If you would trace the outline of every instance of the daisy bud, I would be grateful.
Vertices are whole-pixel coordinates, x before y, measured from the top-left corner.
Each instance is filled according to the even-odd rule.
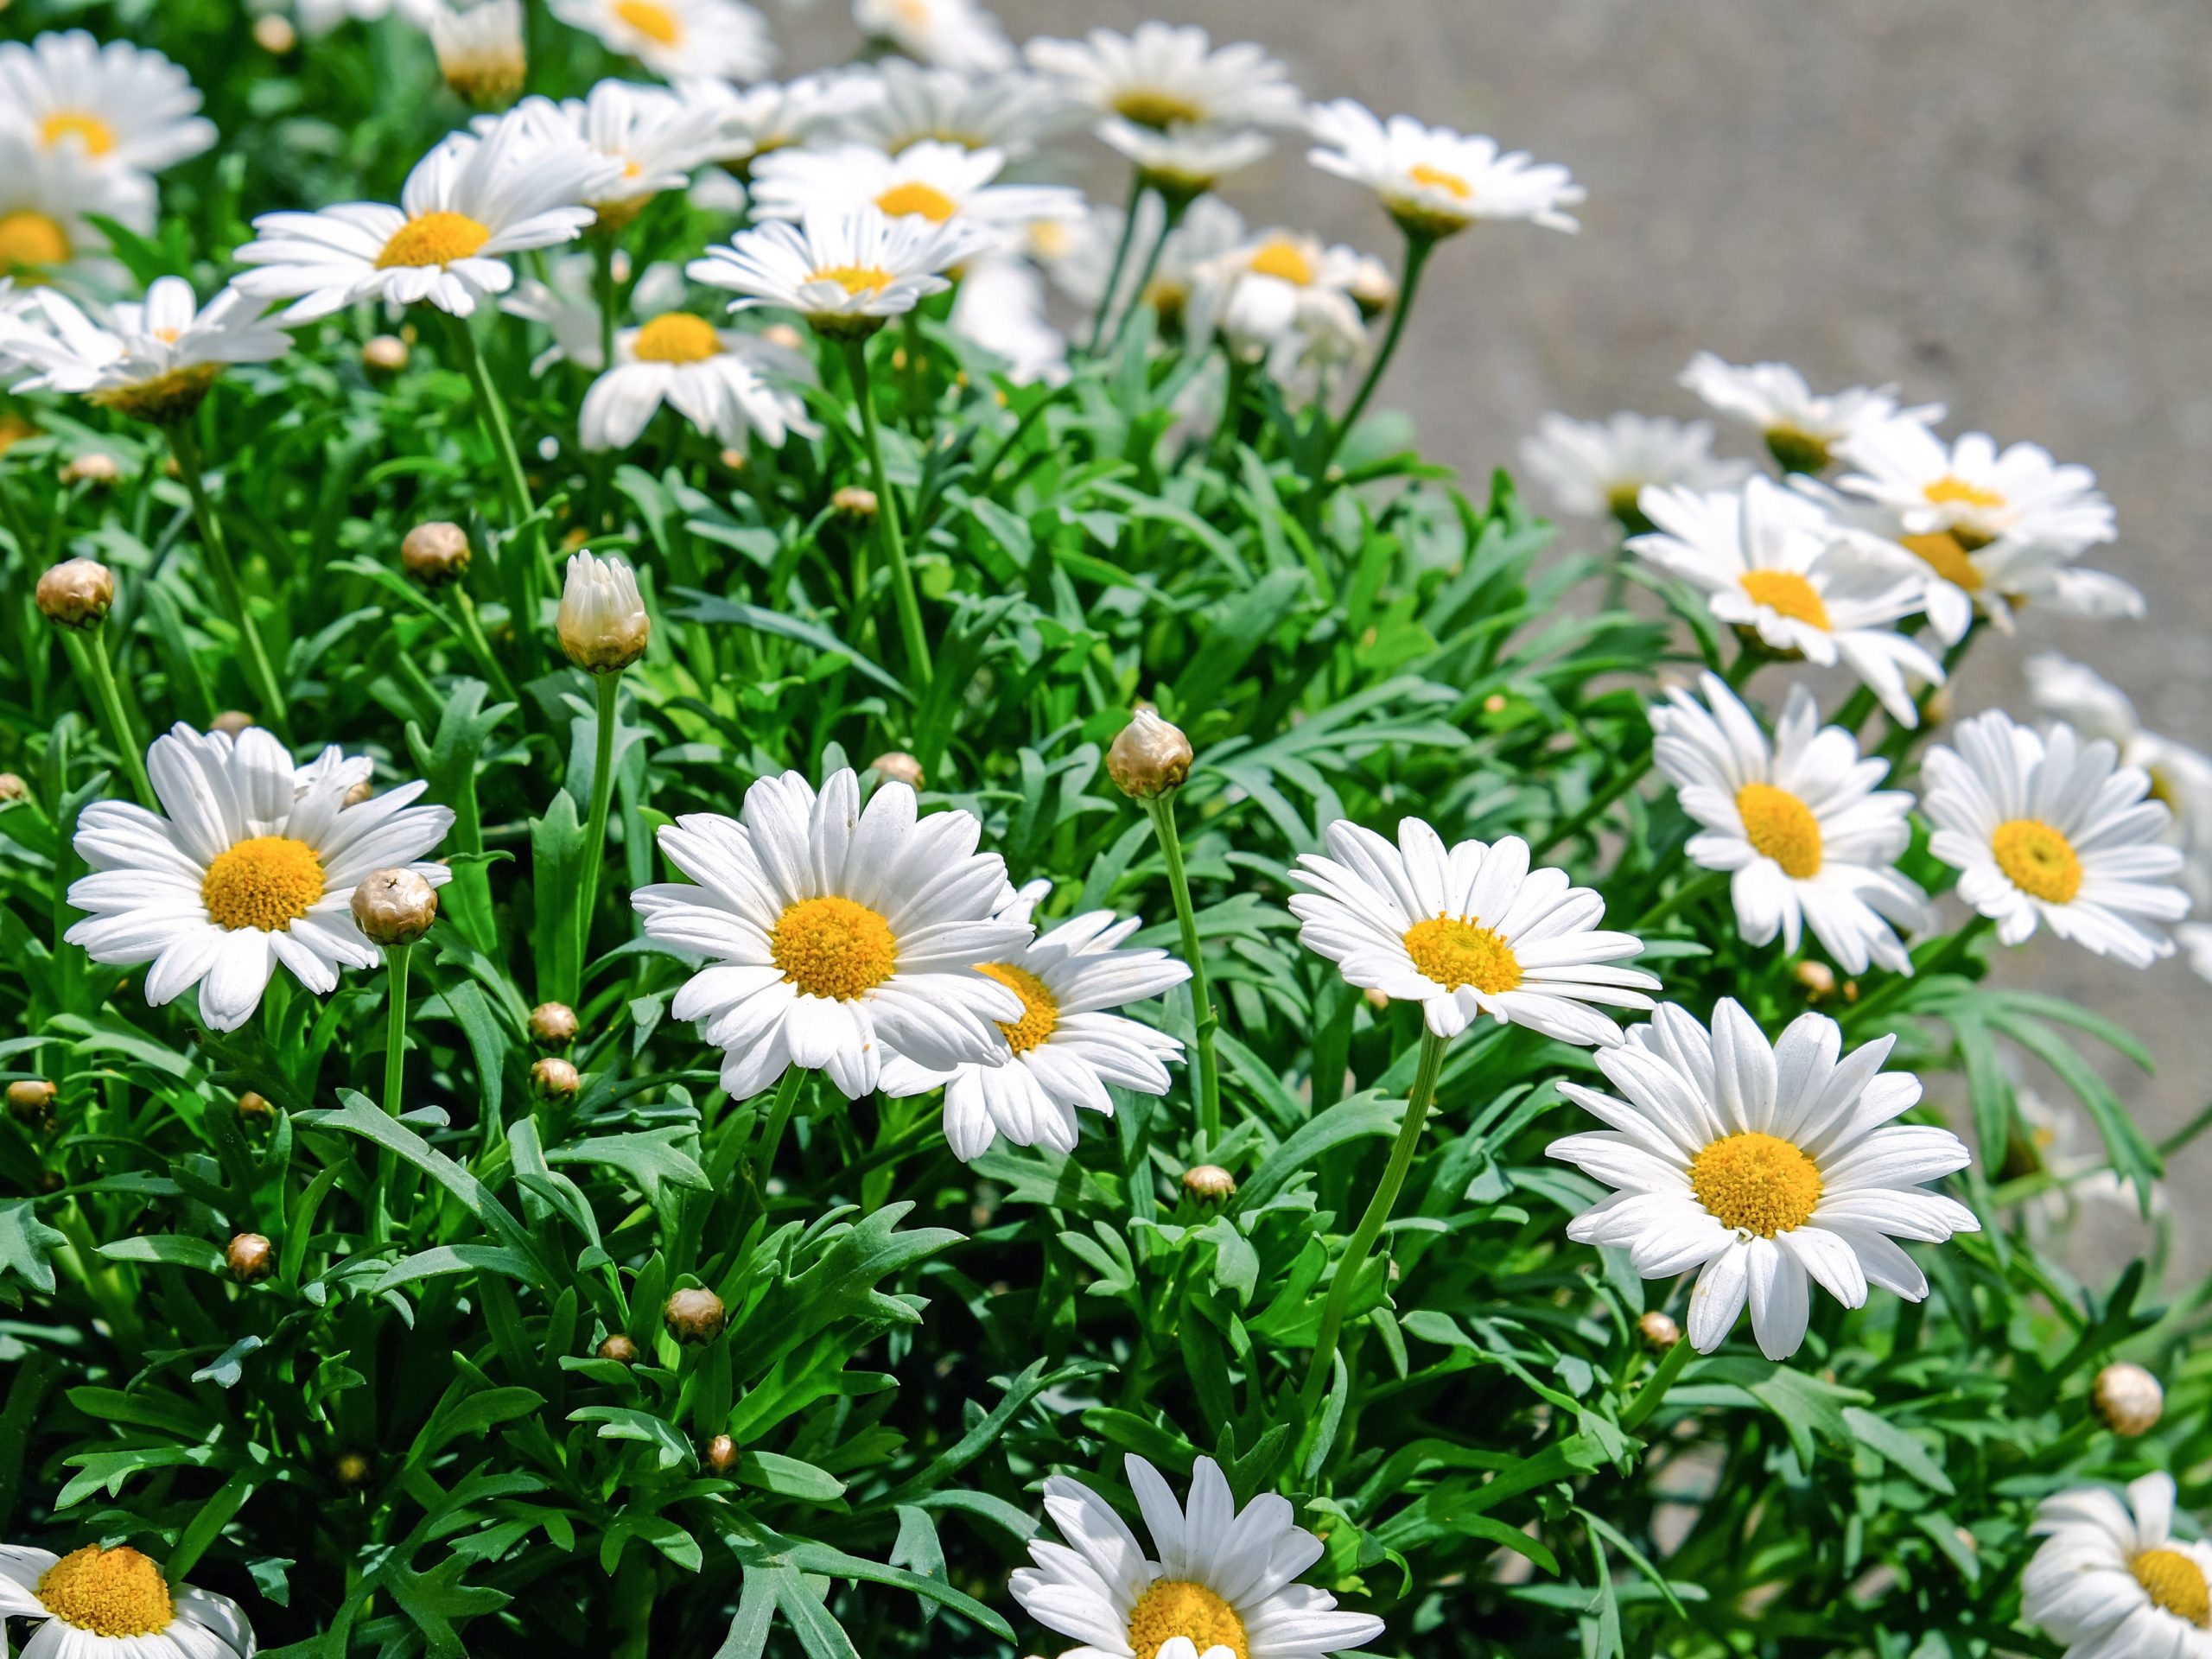
[[[253,1233],[240,1233],[231,1239],[225,1251],[226,1264],[232,1276],[242,1283],[251,1283],[268,1276],[273,1267],[273,1246],[266,1236]]]
[[[280,14],[268,13],[257,18],[252,26],[252,35],[257,44],[270,54],[280,56],[289,54],[297,45],[297,32],[289,19]]]
[[[251,715],[241,710],[232,709],[219,713],[213,721],[210,729],[234,738],[257,723]]]
[[[563,1003],[548,1001],[538,1005],[531,1011],[528,1021],[530,1035],[539,1045],[550,1047],[564,1046],[573,1041],[579,1029],[578,1019],[573,1008]]]
[[[795,326],[786,323],[779,322],[769,324],[761,330],[761,337],[766,342],[788,351],[799,352],[806,349],[806,338]]]
[[[2093,1390],[2093,1403],[2096,1414],[2113,1433],[2130,1439],[2148,1433],[2159,1422],[2163,1410],[2163,1390],[2157,1378],[2139,1365],[2124,1361],[2106,1365],[2096,1376]]]
[[[1105,761],[1109,778],[1128,797],[1141,800],[1151,799],[1182,785],[1187,776],[1194,758],[1191,744],[1182,730],[1147,709],[1141,707],[1110,747]]]
[[[1955,698],[1949,685],[1942,683],[1927,691],[1922,711],[1923,728],[1930,728],[1948,723],[1955,713]]]
[[[359,1452],[348,1451],[339,1454],[334,1460],[333,1471],[340,1484],[350,1490],[357,1490],[365,1485],[373,1476],[373,1467],[369,1459]]]
[[[918,760],[910,753],[893,750],[879,756],[870,763],[870,767],[882,780],[901,783],[918,791],[924,781],[924,773]]]
[[[596,1351],[598,1357],[611,1360],[626,1366],[632,1366],[639,1362],[639,1351],[634,1341],[625,1333],[616,1332],[610,1335],[598,1345]]]
[[[680,1344],[698,1345],[711,1342],[722,1332],[726,1317],[724,1304],[715,1294],[702,1287],[680,1289],[669,1297],[664,1307],[664,1322],[668,1332]]]
[[[0,804],[9,804],[27,799],[29,795],[28,786],[22,778],[12,772],[0,772]]]
[[[1834,995],[1838,985],[1834,971],[1825,963],[1806,959],[1799,963],[1794,970],[1795,976],[1810,1001],[1818,1001]]]
[[[364,779],[350,787],[343,799],[343,804],[349,807],[359,804],[373,798],[376,791],[369,779]]]
[[[409,869],[387,869],[372,873],[354,890],[350,906],[353,918],[372,943],[384,946],[402,946],[413,944],[427,933],[438,912],[437,892],[425,877]]]
[[[237,1114],[241,1120],[261,1120],[274,1117],[274,1109],[270,1103],[263,1096],[256,1091],[247,1090],[238,1096],[236,1103]]]
[[[1236,1189],[1236,1184],[1230,1172],[1217,1165],[1203,1164],[1188,1168],[1181,1178],[1181,1183],[1186,1192],[1201,1201],[1209,1203],[1224,1200],[1233,1196]]]
[[[1637,1334],[1645,1345],[1654,1352],[1665,1352],[1681,1340],[1682,1332],[1677,1321],[1665,1312],[1655,1309],[1644,1313],[1637,1322]]]
[[[106,566],[88,558],[73,558],[51,567],[38,580],[35,593],[37,607],[50,622],[80,631],[97,627],[104,621],[116,598],[113,574]]]
[[[632,569],[623,560],[578,552],[570,556],[556,622],[561,648],[573,664],[596,675],[619,671],[637,660],[645,652],[651,627]]]
[[[7,1085],[5,1096],[10,1114],[20,1122],[35,1123],[45,1116],[57,1097],[58,1090],[54,1084],[43,1078],[13,1081]]]
[[[435,521],[417,524],[406,534],[401,547],[401,561],[404,573],[429,588],[461,579],[469,568],[473,552],[466,532],[456,523]]]
[[[728,1434],[718,1434],[708,1442],[704,1453],[704,1459],[709,1469],[717,1475],[728,1476],[734,1468],[738,1459],[738,1452],[734,1440]]]
[[[726,470],[734,473],[743,472],[749,463],[749,457],[743,450],[734,447],[728,447],[720,451],[718,458],[720,463]]]
[[[371,338],[361,347],[360,359],[364,369],[371,373],[391,375],[398,373],[406,367],[410,359],[410,349],[405,340],[395,335],[379,334]]]
[[[541,1097],[550,1099],[568,1098],[577,1093],[581,1085],[580,1075],[572,1063],[557,1058],[547,1057],[534,1062],[530,1074],[532,1088]]]
[[[1391,1002],[1388,994],[1378,988],[1369,987],[1363,988],[1362,993],[1363,998],[1372,1012],[1378,1014],[1386,1013]]]
[[[92,451],[75,456],[60,470],[60,478],[64,486],[82,483],[102,486],[114,483],[121,475],[121,467],[115,457],[103,452]]]
[[[1347,290],[1363,318],[1370,321],[1389,311],[1397,302],[1400,288],[1385,265],[1371,257],[1362,258],[1356,268]]]
[[[858,486],[846,486],[836,491],[831,500],[836,511],[849,517],[868,518],[874,517],[879,510],[878,498],[873,490]]]

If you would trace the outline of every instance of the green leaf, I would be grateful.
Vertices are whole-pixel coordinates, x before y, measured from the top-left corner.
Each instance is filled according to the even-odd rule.
[[[65,1235],[39,1221],[33,1199],[23,1198],[0,1202],[0,1273],[12,1272],[24,1280],[34,1291],[50,1295],[57,1284],[49,1254],[67,1241]]]

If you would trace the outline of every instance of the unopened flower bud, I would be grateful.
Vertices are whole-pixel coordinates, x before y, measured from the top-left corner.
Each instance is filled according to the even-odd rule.
[[[836,512],[852,518],[874,518],[879,510],[878,498],[873,490],[859,486],[845,486],[836,491],[832,498],[832,505]]]
[[[28,1123],[39,1122],[47,1115],[58,1096],[57,1086],[50,1081],[42,1079],[19,1079],[7,1084],[5,1097],[10,1115],[19,1122]]]
[[[0,772],[0,805],[28,799],[29,790],[24,779],[17,774],[11,772]]]
[[[111,485],[121,477],[121,466],[114,456],[101,451],[89,451],[73,457],[62,469],[60,474],[60,480],[66,486],[85,482],[98,487]]]
[[[738,1450],[732,1437],[725,1433],[716,1435],[709,1441],[704,1450],[704,1459],[709,1468],[716,1475],[728,1477],[738,1461]]]
[[[468,569],[473,554],[468,537],[459,524],[444,521],[433,521],[416,524],[403,539],[400,559],[405,574],[431,588],[461,578]]]
[[[1140,708],[1110,747],[1106,758],[1107,771],[1115,785],[1133,799],[1148,800],[1181,785],[1187,777],[1194,757],[1191,743],[1182,730],[1147,709]]]
[[[2119,1361],[2100,1370],[2093,1388],[2093,1402],[2097,1416],[2117,1434],[2132,1439],[2147,1433],[2158,1424],[2163,1412],[2163,1390],[2157,1378],[2141,1365]]]
[[[273,1267],[274,1250],[270,1238],[256,1233],[240,1233],[231,1239],[225,1251],[226,1265],[233,1277],[242,1283],[251,1283],[268,1276]]]
[[[1347,290],[1363,318],[1370,321],[1388,312],[1398,302],[1399,286],[1386,266],[1379,259],[1367,257],[1361,258],[1352,272]]]
[[[339,1454],[334,1460],[333,1471],[340,1484],[348,1489],[358,1489],[367,1484],[373,1476],[373,1466],[367,1456],[359,1452],[348,1451]]]
[[[723,1302],[712,1292],[699,1287],[677,1290],[668,1298],[664,1309],[664,1323],[669,1333],[680,1344],[695,1346],[713,1341],[723,1330],[726,1316]]]
[[[553,1057],[545,1057],[536,1061],[531,1067],[530,1076],[532,1088],[541,1097],[550,1099],[567,1098],[578,1093],[582,1079],[575,1067],[567,1060]]]
[[[565,1046],[574,1040],[579,1028],[578,1019],[573,1008],[564,1003],[548,1001],[533,1007],[528,1020],[530,1036],[539,1045],[550,1047]]]
[[[363,367],[371,373],[391,375],[404,370],[410,359],[410,349],[405,340],[395,335],[378,334],[366,340],[361,348],[360,358]]]
[[[1237,1188],[1231,1172],[1217,1165],[1202,1164],[1187,1168],[1181,1178],[1181,1183],[1186,1192],[1204,1202],[1217,1202],[1233,1196]]]
[[[640,1353],[635,1342],[626,1333],[615,1332],[606,1338],[595,1350],[599,1357],[628,1366],[637,1364]]]
[[[297,31],[289,19],[280,13],[264,13],[255,19],[251,32],[256,43],[271,55],[282,56],[289,54],[297,45]]]
[[[774,322],[762,328],[760,336],[764,341],[788,351],[801,352],[806,348],[805,338],[797,327],[788,323]]]
[[[213,719],[209,730],[235,738],[257,723],[253,716],[245,711],[232,709],[220,712]]]
[[[372,782],[365,777],[349,788],[343,798],[342,804],[349,807],[358,805],[373,798],[376,791]]]
[[[1363,988],[1362,995],[1363,1000],[1373,1013],[1381,1014],[1388,1011],[1391,1000],[1388,993],[1376,987]]]
[[[428,932],[438,912],[437,892],[424,876],[409,868],[373,871],[355,887],[351,902],[353,918],[372,943],[383,946],[401,946],[413,944]]]
[[[749,457],[745,450],[731,445],[720,450],[718,457],[721,465],[727,470],[733,473],[742,473],[749,464]]]
[[[899,783],[918,790],[924,783],[923,769],[917,757],[905,751],[891,751],[880,755],[870,763],[870,767],[882,780]]]
[[[237,1114],[241,1120],[261,1120],[274,1117],[274,1109],[270,1103],[258,1092],[248,1090],[238,1095],[236,1103]]]
[[[1681,1340],[1682,1333],[1677,1320],[1662,1311],[1654,1309],[1645,1313],[1637,1319],[1637,1329],[1639,1338],[1648,1348],[1656,1352],[1665,1352]]]
[[[1798,963],[1794,970],[1795,976],[1810,1001],[1818,1001],[1834,995],[1837,988],[1837,980],[1834,970],[1825,963],[1808,959]]]
[[[93,629],[105,620],[114,601],[116,590],[112,572],[105,565],[87,558],[73,558],[49,568],[38,580],[35,593],[37,607],[46,618],[57,625],[79,630]]]
[[[569,557],[557,620],[557,632],[562,650],[574,665],[596,675],[619,671],[641,658],[646,649],[651,626],[632,568],[620,558],[599,556],[579,551]]]

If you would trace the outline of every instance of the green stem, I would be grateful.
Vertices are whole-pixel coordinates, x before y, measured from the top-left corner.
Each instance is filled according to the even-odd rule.
[[[932,667],[899,520],[898,502],[891,486],[884,459],[881,435],[873,399],[864,339],[853,339],[844,341],[845,354],[861,415],[877,505],[877,528],[892,574],[893,591],[908,666],[919,690],[925,690],[932,677]]]
[[[1730,880],[1731,873],[1724,870],[1702,870],[1694,877],[1679,883],[1669,895],[1654,905],[1631,925],[1630,931],[1641,933],[1667,916],[1723,888]]]
[[[1118,353],[1135,315],[1145,303],[1145,298],[1163,254],[1165,245],[1176,229],[1193,197],[1179,199],[1162,196],[1165,209],[1160,232],[1152,243],[1132,289],[1130,302],[1123,312],[1114,335],[1113,349]]]
[[[591,798],[583,844],[581,880],[577,897],[575,963],[578,983],[569,988],[571,995],[564,1000],[575,1001],[580,987],[603,858],[605,835],[613,789],[613,755],[620,671],[594,676],[597,701],[595,755]]]
[[[1309,484],[1317,491],[1324,485],[1331,464],[1368,405],[1395,353],[1409,315],[1426,263],[1436,245],[1436,238],[1408,232],[1404,271],[1397,300],[1382,345],[1369,370],[1309,475]]]
[[[1848,1022],[1858,1026],[1891,1006],[1916,982],[1949,970],[1963,958],[1971,944],[1995,925],[1992,918],[1977,912],[1955,932],[1931,946],[1924,957],[1916,962],[1914,976],[1896,975],[1847,1013]]]
[[[1535,855],[1541,857],[1561,847],[1592,826],[1611,805],[1635,788],[1649,770],[1649,759],[1641,766],[1624,767],[1580,810],[1535,849]]]
[[[514,439],[505,404],[488,372],[467,319],[448,316],[448,331],[455,355],[471,386],[480,422],[498,458],[511,535],[519,535],[525,525],[535,525],[535,511],[524,466]],[[543,594],[543,561],[536,543],[543,531],[541,526],[522,552],[526,562],[522,592],[532,606]],[[527,616],[512,619],[518,632],[528,624]]]
[[[90,630],[85,659],[111,742],[115,745],[141,804],[157,813],[161,809],[147,772],[143,747],[132,728],[105,642],[104,627]]]
[[[1214,1038],[1219,1022],[1211,999],[1174,812],[1175,790],[1147,798],[1144,803],[1166,864],[1178,920],[1185,963],[1190,969],[1194,1014],[1195,1084],[1198,1135],[1202,1151],[1217,1145],[1221,1136],[1221,1107]]]
[[[474,603],[462,583],[454,583],[453,592],[461,632],[470,651],[485,671],[503,701],[518,703],[520,699],[505,668],[490,646]]]
[[[615,346],[617,297],[614,268],[616,238],[601,226],[591,234],[594,266],[594,290],[599,315],[601,372],[611,372],[615,366]]]
[[[397,1119],[404,1111],[404,1064],[409,973],[412,944],[389,945],[385,950],[388,980],[383,1107],[389,1116]],[[372,1243],[381,1243],[389,1235],[389,1198],[395,1166],[395,1155],[387,1148],[379,1148],[377,1154],[374,1193],[371,1219]]]
[[[1124,212],[1124,220],[1104,287],[1092,317],[1084,349],[1086,354],[1095,354],[1103,339],[1106,323],[1120,286],[1120,281],[1134,238],[1139,207],[1147,188],[1141,173],[1134,174]]]
[[[1317,1333],[1316,1344],[1300,1396],[1301,1414],[1310,1421],[1325,1394],[1349,1303],[1374,1245],[1389,1220],[1418,1147],[1449,1042],[1424,1027],[1416,1073],[1410,1090],[1406,1112],[1382,1176],[1338,1262]]]
[[[762,1195],[765,1210],[766,1188],[781,1142],[808,1073],[801,1066],[789,1065],[778,1084],[756,1165],[755,1185]]]
[[[219,600],[241,637],[246,675],[263,706],[264,715],[278,732],[289,737],[289,704],[249,609],[221,525],[206,488],[201,455],[188,419],[167,427],[180,474],[186,486],[200,533],[207,563],[214,577]]]
[[[1216,472],[1225,471],[1233,457],[1241,430],[1243,401],[1250,371],[1249,366],[1234,348],[1224,346],[1228,366],[1223,407],[1210,447],[1210,459]]]
[[[1656,1411],[1677,1377],[1695,1353],[1687,1337],[1677,1339],[1661,1360],[1652,1376],[1631,1400],[1619,1419],[1622,1430],[1633,1433]]]
[[[901,374],[904,410],[908,428],[918,434],[926,435],[928,425],[923,363],[923,341],[919,307],[909,309],[902,320],[903,371]]]

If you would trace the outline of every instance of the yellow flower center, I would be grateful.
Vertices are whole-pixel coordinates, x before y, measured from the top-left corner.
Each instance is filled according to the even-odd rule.
[[[265,836],[242,841],[213,859],[202,880],[200,896],[213,922],[224,928],[288,931],[292,922],[304,917],[324,895],[327,881],[318,855],[304,842],[283,836]]]
[[[894,280],[891,272],[881,268],[847,264],[819,268],[810,272],[808,280],[811,282],[832,282],[842,287],[849,295],[855,296],[881,289]]]
[[[79,140],[86,154],[93,157],[105,156],[114,149],[117,137],[111,126],[105,120],[86,111],[58,110],[46,115],[40,126],[40,138],[46,148],[56,148],[63,140],[73,137]]]
[[[618,0],[613,10],[618,19],[639,34],[663,46],[677,45],[683,37],[683,22],[675,10],[655,0]]]
[[[0,215],[0,276],[56,268],[67,264],[72,256],[71,244],[61,225],[51,217],[26,209]]]
[[[979,963],[977,971],[1014,991],[1021,1000],[1024,1012],[1016,1022],[998,1022],[1014,1052],[1019,1055],[1041,1046],[1052,1036],[1059,1018],[1057,1000],[1042,981],[1029,970],[1011,963]]]
[[[1978,591],[1984,584],[1980,571],[1974,566],[1960,538],[1951,531],[1939,531],[1901,537],[1900,543],[1920,558],[1947,582],[1967,592]]]
[[[1130,1615],[1128,1634],[1135,1659],[1156,1659],[1160,1648],[1177,1636],[1186,1637],[1201,1656],[1215,1646],[1227,1647],[1239,1659],[1249,1659],[1249,1652],[1244,1625],[1232,1607],[1215,1592],[1192,1581],[1162,1579],[1154,1581],[1142,1594]]]
[[[2212,1593],[2202,1568],[2187,1554],[2170,1548],[2157,1548],[2139,1552],[2130,1562],[2130,1571],[2155,1606],[2200,1628],[2212,1629]]]
[[[1464,200],[1473,195],[1472,185],[1464,177],[1425,162],[1415,164],[1408,169],[1407,176],[1412,182],[1427,188],[1441,189],[1455,198]]]
[[[1192,100],[1161,89],[1135,88],[1121,92],[1112,102],[1115,112],[1135,124],[1162,131],[1173,124],[1202,123],[1205,116],[1204,109]]]
[[[1486,995],[1498,995],[1516,989],[1522,981],[1522,969],[1514,951],[1499,934],[1478,924],[1443,914],[1414,925],[1403,934],[1403,943],[1414,966],[1423,976],[1452,991],[1469,985]]]
[[[1829,615],[1821,594],[1804,576],[1793,572],[1755,569],[1740,577],[1741,588],[1755,603],[1826,632],[1832,628]]]
[[[1823,1195],[1823,1182],[1815,1162],[1791,1141],[1761,1132],[1745,1132],[1726,1136],[1707,1145],[1691,1163],[1688,1176],[1695,1196],[1705,1209],[1726,1228],[1769,1238],[1806,1224]]]
[[[377,258],[376,268],[444,266],[475,254],[491,238],[490,228],[474,219],[456,213],[436,211],[415,217],[394,233]]]
[[[892,977],[897,961],[897,942],[885,918],[874,909],[842,897],[827,896],[798,901],[785,909],[771,934],[772,961],[802,994],[846,1001],[857,998]]]
[[[1751,783],[1737,792],[1736,803],[1747,839],[1758,852],[1775,861],[1791,879],[1808,879],[1819,874],[1822,864],[1823,840],[1816,817],[1801,798],[1788,791],[1764,783]]]
[[[893,187],[875,198],[875,205],[887,216],[920,216],[934,223],[945,223],[957,210],[957,203],[944,193],[925,183],[910,181]]]
[[[40,1577],[36,1593],[48,1611],[64,1623],[101,1637],[113,1639],[153,1636],[167,1629],[174,1618],[171,1596],[158,1564],[129,1546],[104,1550],[97,1545],[82,1548],[60,1559]]]
[[[1992,850],[2001,869],[2019,890],[2050,903],[2063,904],[2072,901],[2081,886],[2083,874],[2080,860],[2069,839],[2060,831],[2038,819],[2021,818],[2001,823],[1992,836]]]
[[[689,313],[671,312],[652,319],[639,330],[632,350],[638,361],[682,364],[702,361],[721,354],[722,347],[717,332],[710,323]]]
[[[1985,510],[2000,508],[2005,505],[2005,498],[2002,493],[1974,485],[1953,474],[1946,475],[1923,486],[1924,499],[1933,505],[1958,505]]]
[[[1312,264],[1295,244],[1285,238],[1275,238],[1264,245],[1251,257],[1249,269],[1254,273],[1274,277],[1295,286],[1303,287],[1312,284],[1314,276]]]

